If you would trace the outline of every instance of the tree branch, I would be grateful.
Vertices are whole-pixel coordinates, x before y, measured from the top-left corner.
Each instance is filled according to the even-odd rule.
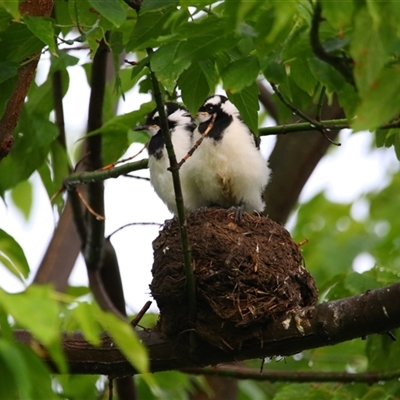
[[[14,143],[13,132],[14,129],[17,124],[22,107],[27,93],[35,73],[40,56],[40,52],[32,54],[29,61],[21,67],[19,68],[17,82],[12,95],[8,101],[3,115],[0,120],[0,162],[11,150]],[[39,0],[35,1],[25,1],[20,3],[19,8],[21,15],[27,14],[33,16],[50,16],[53,8],[53,0]]]
[[[117,178],[122,175],[126,175],[127,173],[144,169],[148,168],[148,159],[144,159],[126,164],[110,169],[104,170],[99,170],[91,172],[79,172],[73,173],[67,177],[64,181],[64,186],[71,189],[75,186],[82,184],[87,184],[91,182],[99,180],[103,181],[110,178]]]
[[[244,380],[245,379],[250,379],[254,381],[291,382],[305,383],[310,382],[330,382],[353,383],[363,383],[372,384],[385,381],[394,380],[398,380],[400,374],[400,370],[390,371],[382,371],[357,373],[337,372],[301,371],[294,371],[268,370],[264,371],[248,368],[228,366],[213,368],[188,368],[182,369],[182,372],[198,375],[214,376]]]
[[[355,83],[352,70],[351,60],[341,57],[334,56],[326,52],[319,40],[319,26],[322,19],[322,12],[321,5],[320,1],[317,1],[314,8],[314,12],[312,18],[310,33],[310,41],[311,47],[315,55],[320,59],[325,62],[329,64],[339,72],[346,80],[350,84],[355,87]]]
[[[290,313],[263,328],[260,332],[260,342],[244,345],[241,350],[231,351],[223,351],[199,340],[195,353],[191,352],[187,335],[183,333],[177,337],[168,339],[155,329],[138,331],[139,338],[149,351],[152,372],[193,367],[200,367],[257,358],[292,355],[307,349],[317,348],[388,331],[400,327],[400,282],[381,289],[372,290],[356,296],[301,309],[294,313]],[[63,348],[72,374],[102,374],[110,376],[123,376],[135,373],[134,369],[123,356],[109,337],[104,334],[101,346],[93,347],[86,342],[80,333],[63,335]],[[17,341],[38,348],[29,332],[18,330],[14,334]],[[51,365],[51,360],[43,348],[42,358]]]
[[[159,83],[154,73],[150,68],[150,72],[154,95],[157,107],[159,113],[161,129],[164,139],[170,163],[169,169],[172,174],[173,184],[177,208],[180,236],[181,240],[187,291],[189,315],[189,324],[191,325],[195,323],[197,312],[196,287],[192,264],[191,250],[189,244],[183,198],[179,174],[179,166],[175,154],[173,146],[163,103]],[[148,56],[150,57],[152,53],[152,49],[148,49]],[[190,335],[192,339],[192,344],[194,347],[194,340],[193,335]]]

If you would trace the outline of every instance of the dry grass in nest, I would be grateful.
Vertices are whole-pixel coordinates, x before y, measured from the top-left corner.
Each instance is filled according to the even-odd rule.
[[[247,342],[258,340],[261,327],[288,312],[298,308],[315,304],[318,296],[314,280],[302,264],[302,256],[298,246],[283,227],[266,217],[245,213],[240,224],[234,223],[234,212],[228,214],[226,209],[204,209],[188,216],[187,223],[197,289],[197,317],[195,329],[200,337],[219,348],[230,349],[239,349]],[[167,223],[153,243],[154,254],[153,279],[150,288],[160,310],[159,329],[168,336],[174,336],[189,328],[187,317],[188,309],[183,262],[178,223],[174,218]]]

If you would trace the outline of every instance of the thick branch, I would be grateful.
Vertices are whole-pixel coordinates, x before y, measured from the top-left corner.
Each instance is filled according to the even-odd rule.
[[[168,339],[155,330],[138,331],[139,338],[149,351],[152,372],[212,365],[249,359],[269,357],[280,355],[285,356],[296,354],[304,350],[331,345],[373,334],[385,332],[400,327],[400,282],[381,289],[368,291],[363,294],[302,309],[295,313],[291,313],[260,330],[261,342],[245,346],[241,350],[226,352],[213,347],[205,343],[199,342],[195,353],[191,352],[185,332],[176,338]],[[101,346],[97,348],[89,345],[79,332],[71,335],[65,335],[63,341],[64,350],[72,373],[79,374],[101,374],[113,376],[121,376],[135,372],[116,347],[109,337],[105,335]],[[15,331],[17,341],[28,344],[32,343],[32,336],[27,331]],[[50,363],[48,356],[44,355],[44,359]]]

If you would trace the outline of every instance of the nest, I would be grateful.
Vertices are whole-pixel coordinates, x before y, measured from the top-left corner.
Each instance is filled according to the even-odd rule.
[[[192,257],[197,290],[197,316],[194,328],[200,337],[215,346],[224,349],[240,349],[244,344],[261,340],[260,333],[263,327],[285,314],[298,308],[315,304],[318,297],[314,280],[302,264],[302,256],[298,246],[283,227],[266,217],[245,213],[239,225],[234,222],[234,212],[230,213],[223,209],[205,209],[189,215],[187,219],[189,240],[192,251]],[[186,293],[185,278],[178,222],[174,218],[165,225],[153,243],[154,255],[154,262],[152,270],[153,278],[150,288],[160,310],[159,328],[166,336],[174,336],[190,328],[188,321],[188,302]]]

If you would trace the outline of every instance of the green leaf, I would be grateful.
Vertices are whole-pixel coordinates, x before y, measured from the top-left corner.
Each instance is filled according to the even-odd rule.
[[[354,74],[357,85],[362,97],[365,92],[375,80],[379,74],[387,60],[385,50],[381,40],[381,36],[380,33],[373,24],[373,20],[369,15],[366,10],[363,10],[356,15],[355,28],[350,48],[350,53],[355,63]]]
[[[14,62],[8,61],[3,61],[5,62],[0,62],[0,84],[11,78],[17,76],[18,72],[19,64]]]
[[[177,52],[181,42],[173,42],[160,47],[151,57],[150,62],[151,67],[152,71],[156,74],[157,79],[162,83],[167,90],[172,92],[176,84],[176,81],[178,77],[183,71],[189,67],[190,61],[187,60],[183,62],[177,62]]]
[[[116,124],[107,126],[106,130],[102,131],[103,135],[102,144],[103,148],[102,153],[103,157],[103,161],[105,165],[112,163],[118,160],[126,151],[129,146],[128,133],[131,128],[127,127],[127,125],[123,124],[116,123]]]
[[[400,67],[397,66],[392,68],[386,68],[380,73],[378,77],[368,89],[366,90],[361,99],[361,103],[357,109],[356,112],[357,117],[352,125],[352,129],[359,131],[365,129],[373,130],[382,124],[389,121],[398,114],[399,110],[398,105],[400,101]]]
[[[220,73],[222,78],[224,87],[226,91],[233,93],[240,92],[240,91],[254,83],[258,76],[260,68],[259,65],[258,58],[254,56],[249,56],[233,62],[224,70]]]
[[[39,39],[48,46],[52,54],[57,54],[57,49],[55,39],[55,34],[53,26],[54,20],[50,18],[44,17],[32,16],[25,14],[23,17],[23,21],[31,32]]]
[[[143,14],[147,12],[150,12],[159,11],[169,7],[174,7],[178,6],[179,2],[178,0],[144,0],[142,4],[140,9],[140,13]]]
[[[101,134],[105,135],[116,132],[121,133],[126,133],[144,119],[144,117],[154,109],[154,102],[147,102],[149,103],[144,103],[140,106],[139,110],[135,110],[129,113],[117,116],[109,120],[100,128],[96,130],[89,133],[89,137],[96,134]]]
[[[30,378],[29,367],[26,361],[16,345],[5,340],[0,337],[0,357],[5,363],[7,367],[11,373],[14,379],[18,386],[18,390],[20,393],[21,398],[29,400],[32,399],[31,394],[33,383]]]
[[[183,72],[178,81],[178,83],[182,93],[182,99],[185,105],[189,110],[192,115],[194,115],[202,104],[207,96],[210,92],[210,88],[207,80],[203,72],[198,63],[193,63],[187,70]]]
[[[88,0],[91,6],[97,11],[105,18],[118,27],[126,20],[127,15],[126,8],[123,2],[119,0],[106,0],[108,1],[100,0]]]
[[[50,70],[49,74],[54,72],[57,71],[63,71],[67,69],[67,67],[75,66],[79,62],[79,58],[72,56],[66,52],[65,51],[61,51],[55,58],[55,56],[51,56],[51,63]],[[67,86],[69,85],[64,85]]]
[[[306,400],[333,400],[333,392],[328,385],[319,385],[318,387],[314,387],[310,384],[289,384],[282,387],[274,397],[274,400],[291,400],[295,398]]]
[[[79,330],[81,330],[87,341],[94,346],[97,346],[101,344],[101,337],[100,339],[101,328],[98,322],[94,317],[94,309],[92,305],[86,302],[80,302],[72,311],[71,316],[78,322]]]
[[[342,89],[346,83],[344,78],[338,71],[328,64],[318,59],[313,57],[314,58],[308,58],[307,61],[311,72],[317,80],[325,86],[329,92],[336,92]]]
[[[149,61],[148,58],[148,56],[137,63],[137,65],[132,66],[131,79],[135,84],[140,78],[140,77],[144,75],[144,70],[147,66]]]
[[[219,77],[216,70],[215,65],[215,63],[213,59],[207,59],[203,60],[199,60],[198,64],[202,71],[206,79],[207,79],[208,85],[210,87],[210,91],[213,92],[219,81]]]
[[[15,136],[15,141],[12,152],[0,163],[0,175],[2,178],[0,181],[0,193],[13,187],[21,181],[28,179],[35,170],[45,162],[52,143],[57,137],[58,133],[57,127],[51,122],[44,118],[27,113],[26,104],[20,115],[20,119],[17,127],[18,135]]]
[[[2,117],[5,111],[8,102],[10,98],[13,93],[18,80],[18,76],[15,76],[11,78],[0,84],[0,118]]]
[[[53,384],[57,382],[63,388],[58,398],[67,399],[75,400],[82,399],[92,400],[97,399],[101,396],[102,390],[99,390],[99,385],[103,382],[101,378],[97,375],[75,375],[70,374],[66,375],[57,375],[56,380]],[[54,376],[52,380],[55,380]]]
[[[19,8],[19,1],[11,0],[0,0],[0,7],[5,9],[15,20],[19,21],[20,17]]]
[[[23,279],[28,277],[30,270],[28,263],[23,250],[19,244],[15,240],[15,239],[4,231],[0,229],[0,262],[12,273],[22,281]]]
[[[80,31],[84,31],[90,27],[92,27],[97,23],[99,17],[97,13],[93,11],[92,7],[88,0],[68,0],[69,13],[70,17],[74,25],[78,26],[80,29]]]
[[[11,192],[11,197],[15,205],[19,210],[27,221],[32,210],[33,200],[33,191],[32,184],[27,180],[19,183]]]
[[[159,36],[165,33],[164,26],[168,19],[170,18],[171,12],[175,10],[175,7],[162,8],[164,9],[143,13],[145,14],[140,13],[138,20],[133,30],[130,38],[126,46],[126,51],[133,51],[157,46],[157,40]]]
[[[69,161],[65,150],[58,141],[54,141],[51,145],[49,155],[45,163],[42,164],[38,169],[39,174],[48,196],[49,200],[62,188],[63,180],[69,173]],[[53,199],[52,204],[57,206],[60,213],[64,205],[64,196],[59,195]]]
[[[395,153],[398,160],[400,160],[400,133],[398,132],[394,134],[394,143]]]
[[[253,132],[256,134],[258,133],[258,113],[259,105],[258,98],[259,90],[256,82],[253,82],[253,84],[247,87],[240,92],[234,93],[227,92],[227,95],[230,101],[232,101],[238,109],[242,118],[251,130]]]
[[[311,96],[313,96],[315,91],[316,86],[318,82],[310,70],[308,61],[301,58],[299,58],[290,63],[290,76],[296,84],[299,87]]]
[[[18,63],[27,59],[34,54],[39,52],[43,47],[43,42],[31,32],[25,24],[12,24],[5,30],[0,33],[0,60],[4,60],[13,61]]]
[[[61,344],[59,317],[59,306],[57,300],[54,298],[52,289],[48,286],[40,286],[30,285],[25,292],[10,294],[0,289],[0,303],[2,308],[11,315],[18,325],[30,331],[35,338],[45,346],[61,371],[66,371],[66,364],[63,356]]]
[[[140,343],[132,326],[126,321],[122,320],[113,314],[107,312],[103,312],[98,309],[97,314],[97,320],[113,339],[118,347],[131,364],[135,368],[141,373],[147,372],[149,367],[149,362],[146,348]]]
[[[23,356],[26,362],[27,366],[29,370],[28,375],[31,382],[32,381],[30,398],[33,400],[39,399],[54,400],[59,400],[58,394],[54,393],[52,389],[51,371],[47,366],[31,349],[24,345],[18,345],[19,351]]]
[[[390,370],[398,367],[398,363],[396,361],[400,356],[400,344],[392,340],[389,336],[383,335],[371,335],[367,337],[366,349],[366,353],[368,358],[368,371]],[[395,330],[394,334],[398,337],[399,330]]]
[[[324,17],[330,22],[337,31],[342,31],[350,25],[352,21],[354,8],[355,8],[353,1],[342,1],[340,2],[328,0],[322,0],[321,2],[324,13]]]
[[[197,62],[204,59],[205,55],[208,57],[212,56],[220,51],[229,49],[234,46],[237,41],[237,39],[232,36],[225,36],[215,32],[210,32],[210,34],[205,34],[204,36],[196,37],[189,37],[188,41],[181,42],[179,46],[175,63],[193,62]]]

